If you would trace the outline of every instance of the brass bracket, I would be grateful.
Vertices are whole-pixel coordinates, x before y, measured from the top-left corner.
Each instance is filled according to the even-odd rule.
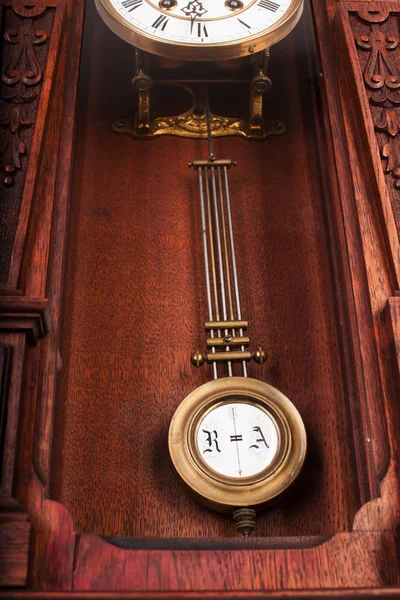
[[[195,105],[188,111],[177,116],[152,118],[150,105],[151,99],[151,89],[156,82],[149,76],[150,66],[150,56],[135,48],[136,67],[133,86],[137,94],[138,105],[136,113],[133,118],[115,120],[113,124],[113,130],[118,133],[129,135],[137,139],[152,139],[164,135],[170,135],[188,138],[202,139],[207,137],[207,123],[205,110],[201,110]],[[254,74],[250,82],[249,107],[249,113],[248,120],[237,118],[232,118],[210,114],[210,124],[213,137],[237,136],[251,140],[262,140],[270,136],[283,134],[287,129],[282,122],[275,120],[263,120],[263,94],[271,88],[271,81],[266,74],[269,60],[269,48],[260,54],[259,60],[255,63]],[[184,81],[171,81],[172,84],[184,84]]]
[[[197,115],[194,107],[187,112],[177,116],[157,118],[143,125],[138,115],[133,119],[126,120],[122,119],[113,122],[113,130],[118,133],[129,135],[137,139],[153,139],[163,135],[170,135],[188,138],[207,139],[207,126],[205,114]],[[287,128],[281,121],[264,120],[261,128],[253,127],[244,120],[218,116],[211,114],[210,119],[212,137],[238,136],[250,140],[263,140],[270,136],[284,134]]]
[[[202,366],[206,362],[210,364],[216,362],[249,362],[253,360],[259,364],[263,364],[267,359],[267,353],[263,348],[259,347],[253,352],[242,350],[236,350],[234,351],[228,350],[217,352],[202,353],[199,350],[192,353],[190,359],[192,365],[198,368]],[[214,340],[217,341],[219,337]],[[218,347],[218,344],[214,345]],[[242,343],[241,345],[246,345]]]

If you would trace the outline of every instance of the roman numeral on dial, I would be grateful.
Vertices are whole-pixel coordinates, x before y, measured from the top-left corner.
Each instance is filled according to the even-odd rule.
[[[166,27],[169,20],[165,15],[160,15],[154,22],[152,25],[152,27],[157,29],[161,26],[161,30],[164,31]]]
[[[202,37],[208,37],[208,33],[205,25],[200,23],[198,23],[197,26],[197,36],[201,38]]]
[[[131,12],[140,6],[143,5],[143,0],[123,0],[122,2],[122,6],[127,9],[128,9],[129,12]]]
[[[265,9],[275,12],[278,10],[279,6],[280,5],[276,3],[271,0],[262,0],[256,5],[258,6]]]

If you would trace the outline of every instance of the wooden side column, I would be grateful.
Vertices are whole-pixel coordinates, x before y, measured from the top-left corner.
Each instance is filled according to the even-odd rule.
[[[57,247],[64,247],[57,236],[64,235],[66,225],[54,216],[65,210],[66,196],[60,190],[55,194],[57,176],[62,180],[62,169],[57,169],[61,138],[60,129],[65,128],[68,115],[64,113],[66,74],[68,59],[67,44],[68,4],[65,0],[5,0],[0,7],[1,48],[0,133],[0,212],[2,224],[0,247],[0,406],[0,586],[13,587],[28,585],[28,560],[32,552],[32,532],[37,526],[46,482],[42,472],[39,428],[50,431],[52,412],[48,412],[41,393],[47,377],[54,375],[54,370],[45,369],[49,354],[48,347],[52,340],[52,364],[56,363],[55,337],[58,332],[51,322],[57,322],[60,276],[50,279],[50,272],[59,272]],[[74,64],[73,73],[77,78],[77,70]]]

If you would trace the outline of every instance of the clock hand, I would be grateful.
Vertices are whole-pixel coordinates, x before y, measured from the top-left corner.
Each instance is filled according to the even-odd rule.
[[[241,439],[242,436],[238,436],[237,433],[235,415],[235,410],[233,406],[232,409],[232,414],[234,426],[234,430],[235,434],[233,437],[234,439],[231,438],[231,440],[237,442],[236,443],[236,447],[238,464],[238,472],[241,477],[242,472],[240,460],[240,457],[238,443]]]
[[[196,18],[196,15],[192,16],[191,14],[191,23],[190,34],[192,35],[194,23]]]
[[[202,2],[199,0],[190,0],[187,5],[180,9],[184,14],[191,19],[191,23],[190,34],[192,35],[194,23],[196,18],[202,16],[208,12],[203,6]]]

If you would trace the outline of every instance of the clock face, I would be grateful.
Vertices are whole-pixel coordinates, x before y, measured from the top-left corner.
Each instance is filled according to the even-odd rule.
[[[164,56],[189,60],[219,60],[241,56],[261,50],[282,38],[293,28],[301,15],[303,0],[95,0],[99,11],[106,23],[119,35],[137,47]]]
[[[197,444],[200,456],[208,466],[219,474],[234,478],[245,478],[259,474],[269,467],[276,456],[279,445],[279,433],[272,417],[264,410],[257,405],[246,402],[228,401],[213,409],[202,419],[199,425],[197,435]]]

